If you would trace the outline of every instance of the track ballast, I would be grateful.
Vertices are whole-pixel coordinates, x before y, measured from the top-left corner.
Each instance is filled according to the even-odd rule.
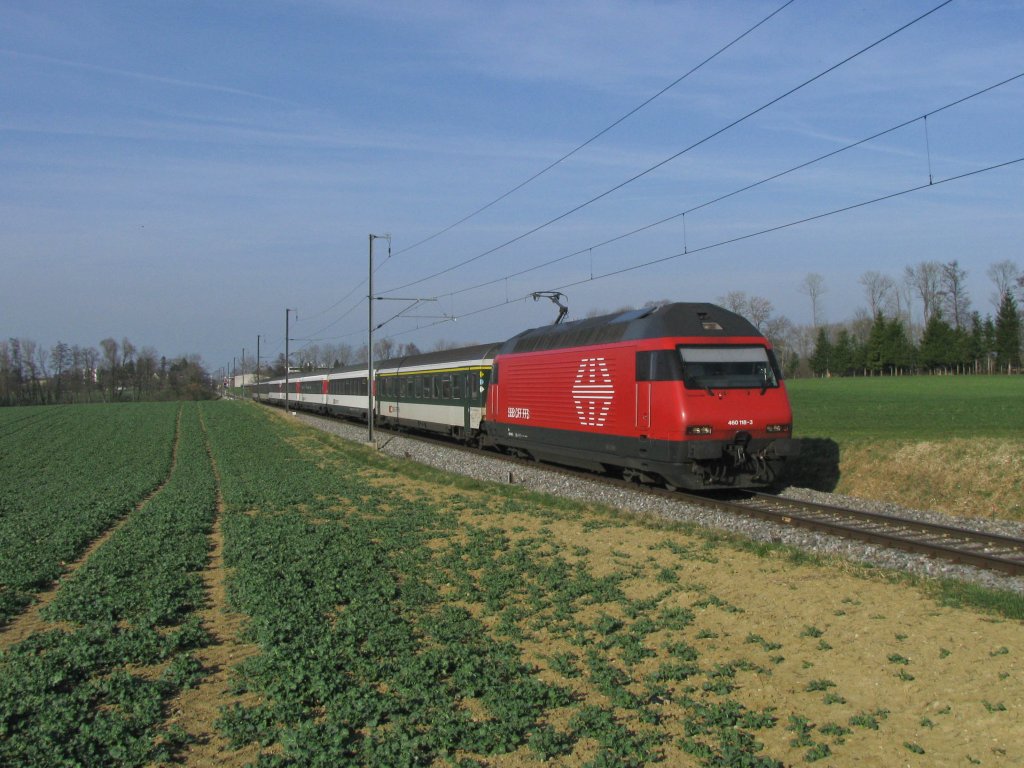
[[[1024,576],[1024,538],[861,510],[764,493],[738,491],[728,494],[685,493],[534,461],[510,457],[500,453],[471,448],[447,439],[407,432],[391,432],[377,428],[382,434],[491,459],[500,459],[509,466],[506,482],[518,482],[516,467],[579,479],[623,490],[672,500],[730,515],[743,516],[787,527],[809,530],[886,549],[924,555],[935,560],[972,567],[1016,577]],[[339,425],[345,421],[303,414],[312,422],[332,422]]]

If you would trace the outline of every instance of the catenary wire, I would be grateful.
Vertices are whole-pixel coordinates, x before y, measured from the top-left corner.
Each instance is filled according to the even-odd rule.
[[[944,0],[941,3],[808,79],[685,148],[582,203],[545,222],[530,229],[503,243],[453,265],[421,278],[400,285],[381,293],[385,295],[423,283],[451,272],[492,254],[566,218],[634,182],[731,129],[818,80],[923,20],[954,1]]]
[[[571,157],[628,119],[748,36],[797,0],[788,0],[786,2],[672,82],[648,98],[588,139],[501,195],[450,225],[411,245],[394,252],[394,256],[406,253],[448,232],[502,201]],[[344,296],[325,309],[311,315],[311,319],[322,316],[343,304],[368,282],[364,279]]]
[[[659,226],[792,173],[884,136],[919,121],[948,110],[1024,77],[1023,72],[1005,79],[883,130],[780,172],[773,174],[755,182],[654,222],[564,255],[506,275],[443,294],[448,297],[459,295],[533,272],[616,242]],[[351,310],[334,322],[312,335],[316,336],[350,314]],[[358,335],[363,332],[354,332],[330,339],[345,338]],[[705,248],[698,248],[684,253],[699,252]],[[329,339],[317,338],[312,341],[321,341]]]
[[[1024,162],[1024,156],[987,166],[943,179],[935,180],[874,198],[735,237],[690,250],[673,254],[557,286],[557,291],[605,279],[688,256],[784,230],[924,190],[959,181]],[[531,298],[532,293],[520,296],[460,314],[461,318],[471,317]],[[399,336],[451,322],[449,318],[390,335]],[[347,336],[358,335],[354,333]]]
[[[680,212],[636,228],[614,237],[562,256],[503,275],[498,278],[444,294],[451,297],[497,284],[558,263],[593,250],[627,239],[639,233],[674,220],[693,212],[710,206],[787,175],[848,151],[863,144],[891,133],[912,124],[949,110],[972,99],[1024,78],[1024,72],[1010,77],[948,102],[928,112],[839,147],[835,150],[741,187],[723,195]],[[718,247],[735,241],[726,241],[705,247],[684,251],[683,255]],[[581,281],[570,285],[574,286],[590,281]],[[801,220],[784,226],[793,226]],[[878,202],[888,198],[882,198],[872,202]],[[359,334],[353,333],[344,336],[354,336]],[[922,187],[914,187],[908,191],[915,190]],[[505,306],[505,302],[494,306]],[[896,195],[904,195],[905,191]],[[438,324],[431,324],[428,328]]]
[[[552,290],[562,290],[605,279],[695,254],[791,228],[924,190],[969,178],[1024,162],[1024,156],[942,179],[931,181],[881,196],[735,237],[697,248],[665,256],[605,273],[570,282],[556,287]],[[531,298],[531,294],[525,294],[518,297],[460,314],[460,318],[471,317]],[[451,321],[444,320],[391,335],[396,336],[430,328]]]
[[[445,293],[444,296],[455,296],[489,286],[545,268],[649,230],[758,187],[857,147],[966,102],[1024,77],[1022,72],[948,103],[942,106],[917,116],[799,164],[786,169],[677,213],[572,252],[514,272],[467,287]]]
[[[588,139],[504,193],[455,222],[421,240],[395,252],[395,256],[408,252],[448,232],[466,222],[510,196],[574,155],[628,119],[677,85],[759,28],[795,1],[789,0],[775,10],[672,82],[651,96]]]

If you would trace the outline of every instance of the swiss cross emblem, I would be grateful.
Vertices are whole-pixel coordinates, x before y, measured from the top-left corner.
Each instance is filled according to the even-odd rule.
[[[608,369],[607,360],[603,357],[584,358],[580,361],[571,392],[580,424],[584,426],[604,427],[614,395],[613,381]]]

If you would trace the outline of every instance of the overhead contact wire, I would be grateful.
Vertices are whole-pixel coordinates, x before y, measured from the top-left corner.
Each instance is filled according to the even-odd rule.
[[[569,253],[512,273],[444,294],[453,296],[486,287],[508,279],[518,277],[561,262],[641,233],[678,219],[694,212],[758,187],[872,141],[942,112],[1024,77],[1022,72],[937,108],[807,161],[682,211],[616,236]],[[929,162],[929,179],[932,176]]]
[[[395,252],[396,256],[414,249],[448,232],[487,210],[537,179],[598,139],[660,97],[763,25],[795,1],[788,0],[784,4],[672,82],[591,137],[528,178],[501,195],[450,225],[411,245]]]
[[[395,256],[408,252],[452,230],[505,199],[568,159],[625,121],[689,77],[773,18],[796,0],[788,0],[778,8],[656,93],[642,102],[609,125],[573,149],[503,194],[459,220],[439,231],[409,246],[395,251]],[[311,316],[312,319],[331,311],[345,302],[368,281],[364,280],[343,297],[327,308]],[[350,312],[346,312],[339,320],[344,318]],[[326,326],[323,330],[332,326]]]
[[[382,293],[392,293],[444,275],[494,253],[562,220],[634,182],[731,129],[818,80],[916,24],[954,1],[944,0],[943,2],[863,48],[785,92],[687,147],[592,198],[549,220],[499,245],[461,262],[422,278],[398,286]]]
[[[578,280],[558,286],[553,290],[561,290],[612,277],[672,260],[721,247],[790,228],[927,189],[968,178],[1024,162],[1024,156],[995,164],[947,178],[922,184],[885,195],[825,212],[693,249],[673,254],[599,275]],[[516,298],[463,313],[460,318],[470,317],[500,308],[507,305],[530,298],[532,294],[525,294]],[[449,320],[443,320],[415,329],[422,330],[439,325]]]

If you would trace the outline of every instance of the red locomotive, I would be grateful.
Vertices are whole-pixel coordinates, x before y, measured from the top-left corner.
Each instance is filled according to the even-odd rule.
[[[383,425],[444,434],[468,443],[481,444],[544,461],[623,475],[627,478],[679,488],[706,489],[763,486],[773,482],[786,457],[796,455],[798,446],[791,436],[791,411],[771,344],[745,319],[716,305],[678,303],[529,330],[503,343],[430,353],[379,362],[374,377],[374,415]],[[368,408],[367,368],[359,365],[294,378],[287,402],[292,407],[365,420]],[[284,381],[279,379],[259,384],[253,391],[270,402],[285,404]]]
[[[618,473],[628,478],[680,488],[701,489],[769,485],[786,457],[797,454],[798,444],[791,438],[792,413],[771,344],[745,319],[716,305],[680,303],[529,330],[507,341],[496,353],[488,391],[484,439],[508,451],[555,463]]]

